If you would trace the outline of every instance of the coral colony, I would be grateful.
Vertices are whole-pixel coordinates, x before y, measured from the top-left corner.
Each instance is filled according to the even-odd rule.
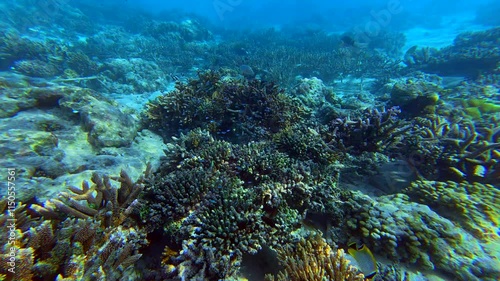
[[[234,30],[219,29],[200,17],[166,12],[157,17],[128,10],[126,4],[111,15],[105,6],[58,1],[43,7],[36,1],[22,0],[0,5],[0,88],[1,164],[5,178],[1,186],[0,223],[1,228],[0,280],[290,280],[294,281],[355,280],[500,280],[500,215],[500,27],[491,27],[475,32],[462,32],[443,49],[424,45],[404,47],[408,39],[403,33],[386,28],[403,10],[399,1],[390,1],[385,9],[373,11],[371,25],[377,32],[353,29],[339,33],[301,28]],[[244,1],[215,1],[218,15],[226,20]],[[495,19],[480,11],[488,22]]]

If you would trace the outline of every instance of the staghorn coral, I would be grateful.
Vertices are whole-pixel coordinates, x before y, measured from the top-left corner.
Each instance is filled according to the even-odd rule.
[[[97,63],[93,62],[87,55],[80,51],[78,52],[67,52],[66,63],[69,68],[74,71],[80,76],[89,76],[97,74],[98,67]]]
[[[91,219],[67,219],[55,225],[50,221],[46,220],[36,227],[25,232],[20,249],[33,251],[33,263],[28,271],[33,275],[42,277],[46,280],[121,280],[125,276],[131,276],[133,269],[133,264],[142,256],[138,252],[139,248],[147,244],[144,232],[135,229],[119,227],[104,229],[99,226],[99,222]]]
[[[19,220],[15,230],[17,259],[23,259],[17,266],[16,280],[32,280],[33,275],[44,280],[135,280],[140,278],[135,271],[134,263],[142,256],[138,250],[147,245],[146,235],[143,228],[138,228],[131,214],[138,203],[136,199],[142,189],[141,181],[133,182],[123,170],[121,176],[112,178],[122,184],[119,188],[111,185],[110,178],[106,176],[102,177],[95,173],[92,179],[93,185],[83,182],[81,189],[70,187],[71,193],[61,193],[61,200],[55,199],[48,200],[43,206],[32,204],[30,206],[20,205],[14,210],[6,210],[7,205],[2,202],[0,206],[5,212],[0,218],[0,224],[6,224],[9,217],[13,216]],[[5,274],[10,278],[9,273],[2,266],[0,274]],[[28,212],[43,217],[28,217]],[[6,260],[7,255],[2,254],[1,259]],[[5,246],[9,244],[1,239]]]
[[[4,29],[0,34],[0,67],[3,71],[9,67],[13,66],[14,62],[21,60],[38,60],[46,58],[49,53],[50,53],[50,49],[41,42],[22,37],[20,33],[16,30],[12,28]]]
[[[247,32],[232,34],[233,39],[217,45],[212,53],[213,57],[209,58],[213,65],[224,66],[235,64],[247,64],[253,68],[261,79],[275,81],[284,87],[293,84],[297,76],[308,77],[317,77],[329,83],[337,79],[341,80],[350,77],[358,78],[387,76],[388,74],[398,72],[397,60],[390,57],[383,52],[369,48],[354,48],[343,44],[340,36],[331,34],[318,30],[307,30],[299,31],[295,29],[288,30],[267,29],[263,31]]]
[[[496,251],[482,244],[474,237],[449,220],[441,216],[426,206],[410,201],[408,196],[404,194],[381,196],[374,200],[367,196],[354,193],[345,201],[348,205],[342,218],[346,222],[348,233],[343,233],[337,237],[356,237],[370,247],[376,254],[384,257],[394,262],[413,265],[423,269],[433,269],[443,273],[450,278],[461,280],[496,280],[499,273],[499,261],[495,259]]]
[[[500,205],[500,191],[492,185],[477,183],[468,183],[466,182],[458,183],[450,181],[446,182],[442,182],[418,180],[414,182],[407,188],[403,192],[409,195],[411,199],[420,203],[424,203],[441,215],[448,218],[461,226],[477,238],[484,240],[496,240],[500,239],[500,234],[498,230],[500,226],[500,210],[496,207]]]
[[[407,146],[405,153],[417,170],[425,177],[445,181],[449,180],[488,183],[494,184],[500,182],[499,152],[500,146],[498,121],[492,120],[484,124],[472,122],[466,119],[461,119],[454,121],[438,116],[430,116],[426,118],[415,118],[413,127],[414,134],[408,137]]]
[[[273,141],[277,144],[278,148],[293,157],[303,160],[311,160],[315,162],[324,164],[333,163],[342,158],[340,152],[335,150],[334,148],[323,140],[321,135],[313,127],[309,127],[298,123],[297,125],[288,127],[282,130],[273,136]]]
[[[287,245],[277,249],[279,258],[284,268],[276,277],[271,275],[266,275],[266,280],[271,281],[275,280],[280,281],[290,280],[293,281],[361,281],[365,280],[364,275],[358,272],[356,268],[349,265],[349,260],[345,258],[344,250],[340,249],[332,249],[320,235],[317,234],[301,240],[293,245]]]
[[[210,191],[205,197],[198,208],[182,222],[181,231],[186,238],[182,244],[182,250],[179,255],[171,260],[177,269],[170,273],[183,279],[194,280],[204,280],[225,279],[236,275],[238,271],[244,254],[256,254],[263,244],[272,245],[278,242],[269,234],[273,233],[270,226],[262,222],[263,212],[258,205],[253,203],[256,199],[256,195],[250,191],[243,188],[236,183],[226,182],[219,179],[218,189]],[[234,190],[231,192],[227,192],[228,187]]]
[[[20,73],[24,74],[28,76],[37,77],[42,77],[46,78],[49,77],[53,77],[59,74],[59,70],[53,65],[49,63],[39,60],[20,60],[15,63],[15,70]]]
[[[137,199],[140,193],[143,189],[142,178],[135,182],[132,181],[125,171],[122,170],[119,177],[111,178],[107,176],[101,176],[95,172],[92,176],[92,186],[86,181],[82,182],[82,186],[80,189],[72,186],[68,188],[71,193],[65,192],[60,193],[60,199],[49,199],[42,205],[34,204],[30,206],[31,210],[48,219],[60,219],[67,216],[83,219],[95,218],[101,221],[102,225],[106,227],[122,225],[137,205]],[[116,187],[111,184],[111,179],[120,182],[120,187]],[[149,167],[146,172],[149,173]]]
[[[0,227],[6,231],[0,237],[1,248],[0,259],[0,280],[10,280],[31,281],[34,276],[32,270],[34,262],[34,252],[32,248],[25,248],[20,245],[23,236],[23,232],[28,230],[33,226],[37,224],[37,221],[30,217],[27,211],[27,205],[18,203],[12,206],[11,202],[4,198],[0,202]],[[15,274],[12,273],[12,268],[14,268]]]

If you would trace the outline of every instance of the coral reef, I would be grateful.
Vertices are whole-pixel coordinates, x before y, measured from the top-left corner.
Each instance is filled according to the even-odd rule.
[[[270,281],[274,280],[283,281],[287,280],[302,281],[320,281],[324,280],[335,281],[361,281],[365,280],[363,274],[359,273],[357,269],[349,265],[349,261],[345,257],[343,249],[332,249],[320,235],[316,234],[301,240],[294,245],[288,245],[278,250],[279,259],[285,268],[275,277],[271,275],[266,275],[266,280]]]
[[[411,162],[424,177],[432,179],[463,181],[489,183],[494,184],[499,182],[499,137],[498,122],[492,118],[490,123],[474,123],[466,119],[451,120],[438,116],[430,116],[426,118],[415,118],[414,123],[414,134],[408,138],[406,152]]]
[[[274,84],[258,80],[244,81],[236,80],[230,77],[223,77],[221,72],[207,71],[199,74],[199,78],[190,80],[187,84],[177,83],[174,91],[158,98],[155,102],[148,105],[145,122],[146,126],[165,137],[184,131],[197,128],[207,129],[212,133],[226,139],[243,140],[264,138],[271,133],[276,132],[301,120],[307,114],[306,110],[297,103]]]
[[[500,240],[500,234],[499,230],[500,224],[500,210],[494,206],[499,206],[500,202],[500,191],[492,185],[466,182],[458,183],[450,181],[446,182],[426,181],[419,180],[414,182],[407,188],[403,192],[409,195],[411,199],[418,202],[429,206],[442,216],[447,218],[461,226],[466,230],[479,239],[488,240]]]
[[[108,177],[93,176],[94,185],[90,186],[85,181],[82,185],[82,190],[70,186],[69,190],[75,194],[61,193],[62,201],[55,199],[46,202],[43,207],[37,204],[25,205],[18,205],[16,209],[7,208],[2,200],[2,214],[0,218],[0,224],[6,229],[7,218],[16,218],[15,240],[16,257],[20,263],[16,265],[15,277],[2,266],[0,272],[12,280],[31,280],[36,276],[45,280],[133,280],[137,278],[134,265],[142,255],[137,251],[149,243],[146,239],[146,234],[142,228],[138,228],[131,214],[137,206],[136,200],[142,188],[140,180],[134,183],[126,173],[122,173],[116,180],[122,183],[119,188],[110,185]],[[8,258],[8,251],[4,251],[1,257],[3,266]],[[7,241],[3,241],[8,236],[2,236],[2,241],[4,246],[8,245]],[[45,219],[40,221],[39,214]]]
[[[499,224],[500,130],[498,26],[485,31],[461,33],[450,47],[411,47],[400,61],[405,34],[383,28],[368,37],[343,24],[327,28],[347,31],[343,35],[322,29],[323,19],[275,28],[243,30],[215,26],[198,16],[165,11],[152,15],[131,8],[130,3],[19,0],[0,3],[0,134],[1,166],[15,170],[16,206],[0,199],[0,226],[10,232],[0,238],[2,245],[0,279],[15,280],[285,280],[363,280],[363,276],[349,264],[341,248],[354,241],[367,245],[381,263],[375,280],[418,280],[440,275],[445,279],[498,281]],[[5,265],[9,257],[10,237],[16,239],[17,276],[13,277]],[[391,18],[391,25],[407,25],[414,19],[405,8],[405,19]],[[423,25],[437,26],[443,17],[431,12]],[[0,190],[5,192],[12,183],[1,182]],[[17,218],[14,228],[7,219]]]
[[[224,141],[216,141],[208,132],[197,129],[179,138],[158,170],[146,179],[146,191],[143,198],[142,218],[147,218],[147,225],[153,229],[162,229],[170,240],[170,248],[180,252],[176,255],[172,256],[165,263],[169,273],[180,278],[204,277],[209,279],[218,278],[228,278],[235,275],[244,254],[254,254],[264,245],[271,247],[282,241],[290,240],[289,234],[299,226],[300,215],[308,211],[317,213],[326,212],[337,212],[329,203],[339,195],[335,185],[336,166],[326,164],[318,164],[294,159],[279,151],[268,142],[250,143],[243,145],[230,144]]]
[[[440,50],[427,48],[418,49],[416,46],[409,49],[405,55],[405,63],[409,66],[428,72],[443,75],[461,75],[473,77],[477,77],[481,72],[492,73],[497,72],[500,61],[499,49],[497,39],[499,36],[500,28],[496,27],[488,30],[476,32],[467,32],[459,34],[455,39],[453,45]]]
[[[451,221],[430,210],[427,206],[410,202],[407,195],[397,194],[379,197],[375,200],[365,195],[354,195],[347,202],[350,206],[346,210],[344,219],[349,230],[348,236],[358,237],[372,249],[377,254],[394,261],[417,265],[422,268],[432,269],[447,273],[461,280],[495,280],[498,275],[498,262],[494,257],[494,251],[484,246],[476,239]]]

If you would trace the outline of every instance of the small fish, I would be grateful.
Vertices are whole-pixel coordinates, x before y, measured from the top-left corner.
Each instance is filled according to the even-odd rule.
[[[355,260],[360,271],[362,271],[366,279],[371,279],[378,273],[378,268],[376,260],[369,248],[363,244],[359,245],[355,242],[351,242],[348,246],[348,252]]]
[[[255,77],[255,73],[252,68],[248,65],[241,65],[240,67],[240,71],[243,76],[247,78],[253,78]]]
[[[174,74],[170,74],[170,77],[173,79],[171,80],[178,81],[180,80],[179,76],[178,76]]]
[[[347,35],[343,35],[340,39],[343,45],[347,47],[354,47],[356,43],[354,39],[351,36]]]

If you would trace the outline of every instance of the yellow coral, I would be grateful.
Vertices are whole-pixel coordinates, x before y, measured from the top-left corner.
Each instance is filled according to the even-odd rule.
[[[363,274],[359,273],[357,269],[349,264],[349,260],[346,259],[342,249],[333,250],[320,235],[316,235],[311,238],[301,240],[295,247],[288,245],[282,249],[278,249],[278,255],[285,270],[278,273],[277,277],[266,275],[266,280],[272,281],[276,280],[281,281],[289,280],[294,281],[360,281],[365,280]]]
[[[452,216],[456,217],[461,226],[479,239],[485,240],[498,239],[499,237],[497,232],[500,222],[500,191],[492,185],[487,184],[462,182],[458,183],[450,181],[446,182],[426,181],[419,180],[412,183],[412,185],[403,191],[420,202],[432,206],[436,206],[438,211],[443,212],[443,216]]]

